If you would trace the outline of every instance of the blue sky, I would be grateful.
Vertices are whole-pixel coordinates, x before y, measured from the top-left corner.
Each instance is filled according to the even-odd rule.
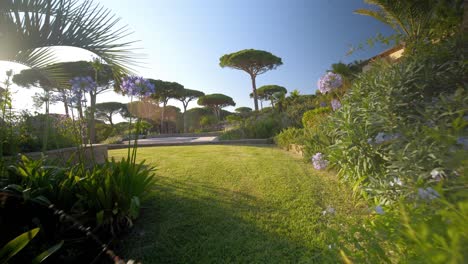
[[[345,56],[351,45],[357,46],[378,33],[390,35],[390,28],[371,18],[353,14],[353,10],[367,6],[360,0],[169,0],[98,0],[97,2],[112,10],[126,24],[135,32],[131,37],[141,41],[135,45],[143,49],[138,51],[145,54],[144,67],[138,72],[145,77],[179,82],[187,88],[200,90],[206,93],[223,93],[233,97],[238,106],[248,106],[253,108],[253,102],[248,96],[251,91],[251,83],[248,75],[241,71],[218,67],[219,57],[226,53],[251,48],[269,51],[283,59],[284,65],[257,77],[257,85],[276,84],[284,86],[290,91],[297,89],[303,94],[315,93],[317,80],[332,64],[339,61],[350,62],[356,59],[365,59],[377,54],[388,47],[367,48],[350,56]],[[125,101],[126,99],[118,95],[109,94],[98,101],[114,100]],[[174,100],[169,103],[179,106]],[[62,111],[59,105],[55,112]],[[198,106],[194,102],[191,107]],[[84,58],[81,54],[77,58]]]

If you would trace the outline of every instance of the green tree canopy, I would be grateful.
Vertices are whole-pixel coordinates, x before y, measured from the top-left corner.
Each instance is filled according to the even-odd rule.
[[[197,103],[200,105],[209,107],[209,108],[213,109],[214,112],[219,121],[221,117],[221,109],[228,106],[234,106],[236,105],[232,98],[226,95],[222,94],[208,94],[210,95],[206,95],[199,98]]]
[[[165,116],[165,109],[169,100],[172,99],[176,99],[184,89],[184,86],[176,82],[170,82],[161,80],[157,80],[149,79],[150,82],[155,85],[155,93],[151,97],[156,100],[163,103],[163,107],[161,113],[161,120],[164,120],[161,123],[161,133],[165,133],[166,131],[164,124]]]
[[[200,97],[206,95],[202,92],[197,90],[187,89],[184,89],[177,91],[176,98],[174,98],[182,102],[184,110],[184,112],[186,111],[189,103],[194,100]]]
[[[274,106],[274,98],[275,100],[274,94],[279,93],[287,94],[287,89],[281,86],[277,85],[265,85],[258,88],[257,93],[258,97],[261,98],[263,99],[261,100],[270,100],[271,102],[271,106]]]
[[[185,112],[187,111],[188,104],[192,101],[200,97],[205,95],[203,92],[195,90],[187,89],[183,89],[179,91],[178,90],[176,97],[176,99],[182,102],[184,111],[182,115],[183,115],[183,124],[184,128],[183,128],[185,133],[189,131],[188,130]]]
[[[116,114],[120,114],[124,117],[128,116],[128,110],[126,104],[125,104],[118,102],[103,102],[105,103],[100,103],[96,104],[95,111],[96,119],[109,122],[112,127],[114,127],[113,118]]]
[[[151,97],[156,100],[162,102],[164,107],[168,104],[168,100],[177,98],[184,89],[184,86],[176,82],[172,82],[160,80],[157,80],[149,79],[150,82],[155,85],[155,92]]]
[[[95,118],[94,110],[96,105],[97,95],[112,88],[115,75],[113,73],[113,68],[109,65],[100,63],[97,60],[92,62],[86,61],[65,62],[51,65],[50,68],[60,68],[64,75],[69,79],[76,77],[91,77],[98,85],[91,91],[89,91],[90,100],[89,123],[89,139],[93,144],[95,141],[95,126],[94,122]],[[35,69],[25,69],[13,77],[13,80],[16,84],[24,87],[39,86],[48,92],[55,91],[60,93],[59,100],[64,103],[66,115],[68,116],[68,101],[66,91],[68,87],[58,85],[55,81],[50,79],[43,71]],[[84,117],[81,107],[81,102],[78,102],[77,108],[78,107],[80,118]]]
[[[238,107],[240,108],[236,108],[235,111],[236,112],[240,114],[244,114],[252,112],[252,109],[249,107]]]
[[[246,49],[237,52],[223,55],[220,59],[219,65],[224,68],[225,67],[241,70],[246,72],[250,75],[252,83],[253,96],[254,100],[255,110],[258,111],[258,99],[255,79],[259,75],[271,70],[275,69],[279,66],[283,64],[282,59],[276,56],[269,52],[261,50],[250,49]]]

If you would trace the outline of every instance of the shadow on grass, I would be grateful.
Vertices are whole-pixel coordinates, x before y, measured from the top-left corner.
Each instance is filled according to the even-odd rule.
[[[211,186],[194,182],[180,182],[171,178],[163,177],[158,177],[158,182],[154,193],[133,230],[124,240],[121,251],[126,258],[136,259],[148,263],[301,263],[324,262],[320,256],[324,249],[320,248],[309,248],[297,242],[275,233],[275,229],[281,224],[274,220],[263,219],[271,212],[280,212],[271,205],[266,204],[252,196],[243,193]]]

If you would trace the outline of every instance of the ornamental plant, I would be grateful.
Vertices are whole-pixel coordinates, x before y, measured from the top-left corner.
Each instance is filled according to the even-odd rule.
[[[130,105],[133,101],[133,97],[136,97],[141,100],[142,99],[150,96],[155,93],[155,86],[148,80],[142,77],[132,76],[122,78],[121,87],[122,94],[123,93],[130,96],[131,100]],[[136,160],[136,156],[138,145],[138,139],[141,127],[141,118],[138,116],[136,126],[136,132],[133,138],[133,146],[131,149],[131,141],[133,135],[129,134],[128,149],[127,160],[133,164],[135,164]],[[130,115],[129,128],[129,133],[131,132],[132,119]]]
[[[323,154],[319,152],[312,156],[312,163],[315,169],[320,170],[321,170],[325,169],[328,165],[328,161],[325,159]]]
[[[415,195],[411,188],[427,188],[440,182],[448,188],[463,171],[464,161],[466,157],[466,151],[458,138],[467,136],[468,123],[464,118],[468,108],[468,94],[464,88],[465,82],[463,76],[467,76],[468,70],[453,42],[442,42],[426,47],[426,52],[403,58],[398,64],[376,63],[373,68],[356,79],[352,87],[343,99],[342,108],[330,116],[329,129],[324,129],[322,133],[329,131],[333,133],[336,140],[326,151],[331,163],[337,166],[340,178],[351,183],[356,190],[365,196],[374,198],[378,204],[394,203],[401,195]],[[404,185],[395,184],[394,179],[399,179]],[[435,167],[444,174],[434,172]]]
[[[341,108],[341,106],[342,106],[340,101],[336,99],[333,99],[331,102],[331,106],[333,110],[334,111],[335,111]]]
[[[331,72],[327,72],[326,74],[321,77],[318,81],[317,86],[318,86],[318,90],[323,94],[329,93],[337,89],[342,86],[343,82],[343,78],[338,74]]]

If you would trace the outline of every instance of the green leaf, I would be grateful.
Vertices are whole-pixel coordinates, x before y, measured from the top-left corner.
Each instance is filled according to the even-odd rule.
[[[104,217],[104,211],[102,210],[97,213],[96,214],[96,220],[98,225],[101,225],[103,223]]]
[[[43,252],[35,258],[33,259],[32,264],[35,264],[43,262],[46,259],[51,255],[60,249],[64,243],[63,239],[62,241]]]
[[[24,248],[37,234],[39,232],[40,228],[36,228],[31,230],[20,235],[7,243],[0,251],[0,263],[5,263],[11,258]]]

